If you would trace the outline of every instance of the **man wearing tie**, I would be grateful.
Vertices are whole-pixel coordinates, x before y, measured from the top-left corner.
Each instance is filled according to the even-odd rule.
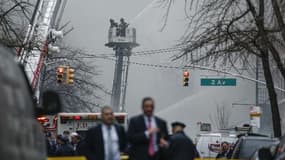
[[[145,97],[142,102],[142,106],[143,114],[134,117],[130,119],[128,131],[128,139],[130,144],[130,148],[129,152],[130,160],[158,160],[161,156],[162,148],[166,147],[167,143],[168,135],[167,125],[165,121],[153,115],[155,105],[154,104],[154,100],[150,97]]]
[[[100,124],[95,127],[88,130],[85,141],[87,145],[88,151],[88,155],[85,156],[90,160],[120,160],[120,154],[125,151],[126,143],[126,137],[124,128],[114,123],[114,116],[112,108],[106,106],[102,108],[101,112],[102,124]]]

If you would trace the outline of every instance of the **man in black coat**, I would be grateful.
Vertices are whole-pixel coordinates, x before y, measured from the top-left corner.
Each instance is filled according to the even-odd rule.
[[[58,146],[55,153],[55,156],[74,156],[74,151],[71,144],[69,143],[68,139],[67,139],[61,135],[58,135],[57,138],[57,142]]]
[[[102,108],[101,112],[102,124],[100,124],[95,127],[88,130],[85,140],[88,149],[88,153],[86,156],[88,160],[120,160],[120,154],[125,151],[126,145],[126,138],[125,131],[123,127],[114,123],[114,116],[113,111],[110,107],[106,106]]]
[[[168,154],[169,154],[168,159],[171,160],[192,160],[196,158],[199,158],[199,154],[195,146],[190,138],[185,135],[184,131],[183,131],[186,126],[184,123],[179,122],[176,122],[172,123],[172,130],[173,134],[170,139],[169,143]]]
[[[142,102],[142,106],[143,114],[134,117],[130,119],[128,131],[128,139],[130,144],[129,155],[131,160],[156,160],[160,159],[161,155],[162,148],[164,148],[166,144],[166,140],[168,139],[168,134],[167,125],[165,121],[153,115],[154,107],[154,100],[149,97],[145,97]]]

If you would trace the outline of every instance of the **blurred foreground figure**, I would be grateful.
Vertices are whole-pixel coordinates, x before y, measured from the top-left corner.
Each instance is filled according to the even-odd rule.
[[[126,138],[125,131],[123,127],[119,125],[114,123],[114,114],[112,108],[108,106],[106,106],[102,108],[101,112],[102,124],[100,124],[95,127],[88,130],[87,135],[85,141],[87,145],[89,152],[87,156],[88,160],[120,160],[120,154],[125,151],[126,145]]]
[[[185,135],[184,130],[184,128],[187,126],[183,123],[179,122],[175,122],[173,123],[172,124],[172,130],[173,134],[170,139],[169,144],[168,152],[169,156],[169,160],[192,160],[196,158],[199,158],[199,154],[195,146],[190,138]]]
[[[1,160],[46,160],[46,150],[45,137],[42,131],[40,124],[36,122],[35,118],[35,106],[33,102],[33,98],[32,91],[29,85],[27,77],[25,76],[24,69],[19,66],[14,60],[16,54],[14,49],[5,47],[4,45],[0,44],[0,111],[0,128],[1,126],[0,135],[0,154]]]
[[[168,138],[168,134],[167,125],[165,121],[157,117],[153,114],[155,106],[154,101],[151,97],[147,97],[142,100],[142,106],[143,114],[137,116],[130,119],[129,127],[128,131],[128,135],[130,146],[129,153],[130,151],[130,160],[159,160],[162,156],[162,151],[166,146],[166,141]]]

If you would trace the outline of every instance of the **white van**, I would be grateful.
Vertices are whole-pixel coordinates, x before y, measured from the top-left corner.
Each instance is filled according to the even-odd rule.
[[[197,144],[196,146],[201,158],[215,158],[219,152],[220,150],[220,146],[222,142],[227,142],[231,144],[234,144],[237,140],[237,138],[235,134],[223,133],[204,133],[206,134],[201,134],[197,135]]]

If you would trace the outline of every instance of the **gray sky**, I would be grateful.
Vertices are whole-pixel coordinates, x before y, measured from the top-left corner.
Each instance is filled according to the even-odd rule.
[[[233,113],[232,123],[239,123],[241,119],[248,120],[247,109],[240,111],[231,107],[231,103],[237,102],[240,103],[253,103],[255,94],[254,87],[254,83],[242,80],[238,80],[238,87],[214,87],[206,88],[198,86],[201,75],[213,74],[205,71],[195,70],[190,70],[190,87],[182,87],[182,70],[156,69],[132,65],[131,64],[129,76],[129,83],[127,93],[127,101],[126,108],[130,115],[132,115],[140,113],[140,101],[145,96],[151,96],[156,99],[157,107],[157,113],[167,120],[171,121],[180,119],[189,125],[194,126],[200,121],[210,121],[209,115],[214,112],[217,104],[225,104]],[[75,30],[65,37],[65,42],[75,47],[81,48],[93,54],[109,54],[114,52],[110,49],[103,46],[107,41],[107,37],[110,17],[118,21],[122,16],[128,21],[132,20],[143,8],[149,4],[152,0],[86,0],[82,1],[74,0],[68,0],[68,2],[63,19],[63,23],[70,20]],[[177,43],[179,39],[183,34],[185,27],[183,7],[183,1],[176,1],[169,18],[167,27],[160,33],[163,22],[162,17],[164,13],[162,9],[157,7],[150,8],[131,25],[137,29],[137,41],[141,46],[135,49],[136,51],[165,48],[171,47]],[[110,91],[112,86],[114,63],[103,60],[96,60],[95,62],[103,74],[98,77],[93,79],[102,84]],[[131,61],[146,63],[157,64],[176,65],[171,63],[169,58],[174,53],[166,53],[153,56],[141,57],[132,57]],[[195,133],[193,128],[188,130],[192,137]],[[105,103],[109,104],[109,98],[105,96]]]

